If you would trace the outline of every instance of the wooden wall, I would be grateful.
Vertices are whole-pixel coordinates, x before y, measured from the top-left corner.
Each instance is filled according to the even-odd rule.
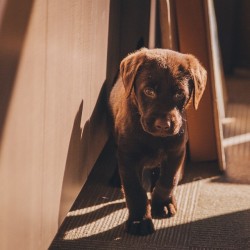
[[[200,161],[213,161],[218,159],[216,142],[215,119],[213,102],[214,98],[212,89],[213,83],[213,70],[210,65],[211,64],[210,53],[209,29],[206,22],[206,10],[207,2],[198,0],[177,0],[175,1],[179,47],[179,51],[183,53],[187,53],[195,55],[206,69],[208,76],[206,88],[200,103],[198,110],[195,110],[191,104],[187,111],[188,130],[189,138],[189,154],[191,161],[195,162]]]
[[[100,108],[95,108],[98,119],[98,126],[92,120],[96,119],[92,114],[100,91],[106,77],[109,11],[109,0],[24,0],[20,1],[10,0],[5,0],[1,2],[0,21],[0,130],[0,193],[1,198],[0,207],[0,249],[46,249],[57,231],[59,214],[61,221],[87,177],[107,138],[103,113],[97,115]]]

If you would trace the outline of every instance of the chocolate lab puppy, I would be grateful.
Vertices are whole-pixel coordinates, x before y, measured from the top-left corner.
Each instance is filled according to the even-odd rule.
[[[187,138],[187,127],[185,117],[185,109],[192,98],[195,109],[197,109],[206,85],[206,71],[194,56],[165,49],[143,49],[127,56],[120,64],[120,75],[111,92],[109,102],[113,116],[114,128],[114,134],[117,146],[117,154],[119,171],[129,213],[128,219],[126,223],[126,229],[128,233],[136,235],[146,235],[154,232],[152,217],[162,218],[175,215],[177,210],[174,192],[179,180],[185,158]],[[151,203],[147,198],[147,194],[143,186],[143,169],[160,166],[160,174],[152,193]]]

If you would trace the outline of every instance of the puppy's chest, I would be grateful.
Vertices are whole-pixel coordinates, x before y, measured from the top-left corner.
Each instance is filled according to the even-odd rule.
[[[160,165],[162,161],[163,161],[167,159],[167,153],[166,151],[162,149],[157,149],[159,150],[152,150],[149,152],[144,152],[146,153],[142,154],[142,158],[143,164],[145,168],[154,168]]]

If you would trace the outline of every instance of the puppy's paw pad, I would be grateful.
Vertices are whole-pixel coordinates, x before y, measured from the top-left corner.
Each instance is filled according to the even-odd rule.
[[[151,234],[155,231],[154,226],[152,220],[153,219],[147,218],[146,219],[138,220],[131,220],[133,221],[128,220],[126,224],[126,230],[129,234],[143,236]]]

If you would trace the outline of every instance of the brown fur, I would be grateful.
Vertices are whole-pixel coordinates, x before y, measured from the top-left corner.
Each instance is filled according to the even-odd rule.
[[[145,48],[127,56],[120,64],[120,76],[112,89],[109,102],[113,116],[114,128],[114,134],[117,146],[117,154],[119,171],[129,213],[129,217],[126,224],[127,233],[138,235],[147,235],[154,231],[152,216],[159,217],[173,216],[177,210],[174,192],[179,180],[179,175],[184,164],[187,138],[185,111],[187,105],[193,98],[193,106],[197,109],[206,85],[206,71],[194,56],[183,54],[169,50],[159,49],[149,50]],[[151,204],[148,200],[146,192],[143,186],[143,168],[160,166],[160,175],[153,190]]]

